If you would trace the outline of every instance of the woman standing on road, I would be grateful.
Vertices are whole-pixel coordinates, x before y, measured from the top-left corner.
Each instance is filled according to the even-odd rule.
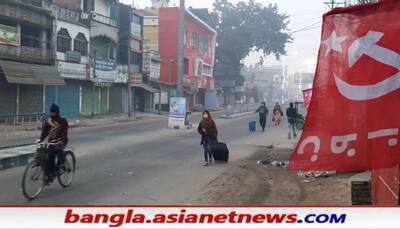
[[[201,145],[203,145],[205,162],[202,166],[206,166],[213,161],[212,160],[211,144],[217,142],[217,135],[218,133],[216,125],[211,116],[209,111],[205,110],[202,114],[202,119],[199,124],[198,129],[198,131],[201,135]]]

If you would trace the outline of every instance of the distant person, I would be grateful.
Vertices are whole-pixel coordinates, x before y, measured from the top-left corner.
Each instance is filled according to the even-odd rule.
[[[268,108],[266,107],[266,103],[264,102],[262,102],[260,107],[256,110],[256,114],[258,111],[259,115],[259,119],[260,117],[259,121],[261,128],[262,126],[262,131],[264,132],[265,130],[267,118],[267,116],[269,112]]]
[[[50,142],[56,144],[50,148],[44,150],[47,150],[48,158],[47,163],[45,169],[45,173],[47,176],[46,184],[51,182],[51,177],[54,177],[56,168],[55,161],[57,153],[59,159],[61,160],[60,164],[62,164],[64,159],[62,156],[62,152],[65,147],[68,143],[68,121],[60,116],[60,109],[56,104],[52,104],[50,108],[49,118],[46,121],[43,126],[40,138],[37,142],[43,142],[47,136],[49,144]]]
[[[209,111],[205,110],[202,114],[202,119],[199,124],[198,129],[199,134],[201,134],[201,145],[203,146],[205,163],[202,165],[205,166],[210,165],[208,164],[212,162],[213,155],[212,157],[211,146],[212,143],[216,143],[218,142],[217,137],[218,133],[216,125],[211,116]]]
[[[276,127],[277,125],[279,126],[282,120],[283,116],[283,112],[281,107],[278,102],[277,102],[273,110],[273,122],[275,122]]]
[[[288,138],[291,139],[291,135],[292,137],[292,134],[295,139],[297,137],[295,123],[298,116],[297,110],[294,108],[294,104],[292,103],[290,103],[290,107],[288,109],[287,107],[286,114],[288,119],[289,125],[289,127]]]

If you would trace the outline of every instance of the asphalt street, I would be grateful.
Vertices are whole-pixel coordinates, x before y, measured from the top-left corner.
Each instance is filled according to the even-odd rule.
[[[34,205],[103,204],[123,205],[136,204],[184,204],[191,196],[199,191],[240,159],[251,155],[255,151],[254,147],[245,144],[245,140],[252,137],[247,128],[249,121],[258,119],[257,114],[235,119],[215,119],[219,130],[219,140],[228,143],[231,153],[231,162],[227,164],[213,164],[207,167],[202,167],[203,153],[196,127],[190,130],[174,130],[166,129],[168,119],[164,117],[140,122],[129,122],[97,127],[80,128],[72,129],[70,133],[70,146],[74,147],[78,165],[74,182],[70,187],[63,189],[56,182],[44,190],[37,200],[27,201],[21,194],[21,181],[24,167],[21,167],[0,171],[0,205]],[[198,123],[200,116],[195,114],[190,120],[194,123]]]

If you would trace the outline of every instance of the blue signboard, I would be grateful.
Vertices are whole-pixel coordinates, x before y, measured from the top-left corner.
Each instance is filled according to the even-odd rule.
[[[179,97],[172,97],[170,100],[170,117],[183,118],[185,118],[186,114],[186,102],[185,98]]]
[[[92,67],[95,66],[96,70],[101,71],[114,71],[116,69],[117,65],[118,64],[114,61],[108,61],[96,60],[94,64],[94,62],[92,62]]]

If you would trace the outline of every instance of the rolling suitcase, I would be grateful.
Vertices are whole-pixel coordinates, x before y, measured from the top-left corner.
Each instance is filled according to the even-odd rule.
[[[255,132],[256,130],[256,121],[253,121],[249,122],[249,132]]]
[[[228,162],[229,156],[229,151],[227,145],[224,143],[218,142],[220,143],[217,143],[211,144],[211,151],[213,155],[214,160],[217,161]]]

